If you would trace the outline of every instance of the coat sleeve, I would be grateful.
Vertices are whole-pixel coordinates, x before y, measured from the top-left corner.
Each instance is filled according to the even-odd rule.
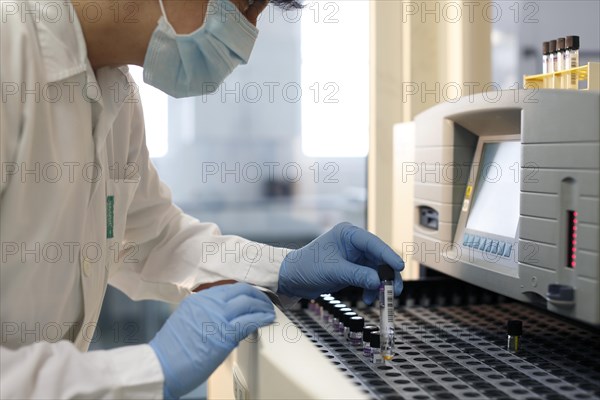
[[[134,162],[140,173],[140,181],[127,214],[125,234],[125,242],[133,244],[134,249],[125,249],[123,253],[130,251],[133,257],[123,256],[109,278],[109,283],[121,290],[134,300],[153,299],[177,303],[200,285],[230,279],[260,286],[276,292],[281,263],[289,250],[253,242],[237,236],[223,235],[215,224],[200,221],[187,215],[172,203],[170,190],[159,178],[150,160],[146,146],[142,108],[140,103],[133,103],[130,113],[130,142],[127,156],[128,162]],[[281,299],[285,303],[292,303],[292,299]]]
[[[105,351],[93,351],[85,353],[79,352],[71,342],[62,341],[55,343],[40,342],[14,350],[4,347],[0,347],[0,369],[1,373],[0,398],[5,399],[69,399],[73,398],[92,399],[157,399],[163,396],[163,376],[159,362],[150,346],[144,345],[129,346]]]

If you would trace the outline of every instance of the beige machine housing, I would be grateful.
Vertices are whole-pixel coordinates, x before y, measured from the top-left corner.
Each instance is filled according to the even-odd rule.
[[[414,242],[409,249],[420,264],[454,277],[521,301],[539,304],[553,312],[594,325],[600,325],[599,240],[600,208],[599,196],[600,178],[600,96],[598,92],[585,92],[550,90],[519,90],[498,92],[494,95],[477,95],[433,107],[416,117],[414,162],[410,163],[410,170],[414,177],[414,202],[416,219],[414,223]],[[467,221],[477,195],[480,161],[485,144],[517,141],[521,146],[513,170],[502,172],[514,174],[519,183],[518,227],[513,237],[499,236],[491,232],[481,235],[469,231]],[[499,255],[479,243],[479,239],[503,244],[504,253]],[[571,246],[574,216],[576,216],[576,246]],[[569,263],[570,257],[577,261],[574,269]],[[403,170],[409,167],[401,162]]]

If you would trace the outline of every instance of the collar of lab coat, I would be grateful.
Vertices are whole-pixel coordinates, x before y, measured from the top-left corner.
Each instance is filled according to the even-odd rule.
[[[87,49],[81,25],[74,8],[70,1],[52,3],[58,8],[57,15],[61,17],[56,19],[44,18],[39,18],[35,25],[37,30],[40,47],[44,62],[46,78],[48,82],[57,82],[68,78],[80,73],[87,73],[88,82],[95,82],[96,78],[91,70],[87,55]],[[125,77],[128,72],[128,66],[124,66],[117,68]]]
[[[86,86],[90,87],[94,94],[89,97],[92,108],[92,123],[97,153],[101,151],[105,145],[104,141],[124,101],[131,97],[129,85],[130,79],[127,66],[116,68],[107,67],[98,69],[95,74],[87,57],[87,48],[81,25],[74,8],[70,1],[52,3],[54,7],[58,7],[57,15],[62,16],[56,19],[44,18],[39,18],[35,24],[44,65],[45,73],[47,82],[58,82],[82,73],[86,75]],[[30,0],[30,8],[35,7],[39,0]],[[107,98],[103,99],[102,93],[108,94]]]
[[[70,1],[53,3],[57,10],[56,16],[61,16],[55,20],[47,18],[39,18],[35,24],[37,31],[40,48],[43,58],[47,82],[54,82],[66,79],[75,75],[86,71],[87,67],[87,51],[84,37],[81,26],[75,11]]]

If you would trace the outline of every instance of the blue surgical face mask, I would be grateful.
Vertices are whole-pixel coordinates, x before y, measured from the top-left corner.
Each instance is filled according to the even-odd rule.
[[[202,95],[214,92],[223,81],[238,65],[247,63],[258,33],[257,29],[242,15],[234,4],[227,0],[210,0],[208,6],[204,24],[191,34],[183,35],[177,34],[169,22],[164,9],[163,0],[159,0],[162,16],[150,40],[144,63],[144,81],[170,95],[177,98]]]

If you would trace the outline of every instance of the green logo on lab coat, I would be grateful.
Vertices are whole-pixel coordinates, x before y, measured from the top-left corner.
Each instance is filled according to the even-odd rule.
[[[114,216],[114,196],[107,196],[106,211],[107,225],[106,223],[107,229],[107,238],[109,239],[113,238]]]

